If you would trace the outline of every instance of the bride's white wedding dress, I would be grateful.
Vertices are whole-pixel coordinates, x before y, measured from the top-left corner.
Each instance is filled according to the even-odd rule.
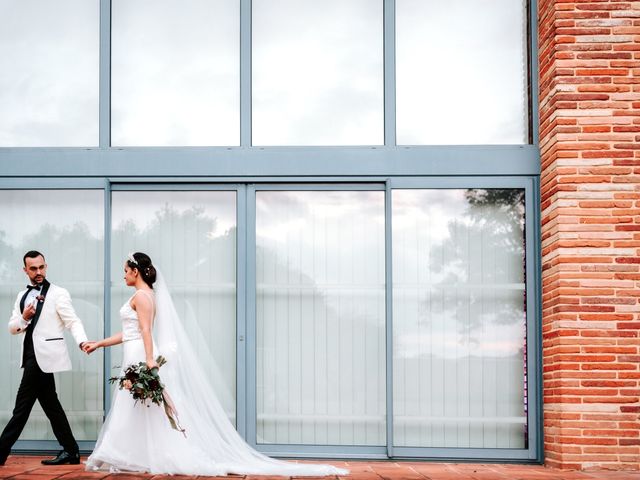
[[[286,462],[270,458],[252,449],[239,435],[228,419],[193,351],[188,338],[181,324],[162,276],[158,273],[158,280],[155,285],[154,356],[163,355],[168,361],[160,370],[160,376],[175,405],[182,427],[186,429],[186,437],[171,427],[163,408],[151,403],[146,406],[134,401],[128,390],[115,390],[112,406],[100,433],[94,450],[86,462],[86,470],[104,470],[112,472],[146,472],[157,474],[209,475],[214,476],[232,474],[303,476],[346,475],[348,471],[330,465]],[[120,310],[123,329],[123,354],[122,369],[146,359],[137,315],[128,300]]]

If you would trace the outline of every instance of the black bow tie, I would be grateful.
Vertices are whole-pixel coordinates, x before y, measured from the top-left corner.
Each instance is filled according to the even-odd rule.
[[[40,291],[41,289],[41,285],[27,285],[27,287],[26,287],[28,292],[32,290],[35,290]]]

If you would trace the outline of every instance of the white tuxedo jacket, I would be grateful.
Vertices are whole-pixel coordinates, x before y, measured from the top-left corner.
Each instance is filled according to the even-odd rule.
[[[33,343],[36,360],[41,370],[48,373],[70,370],[72,365],[63,335],[65,329],[69,329],[77,344],[87,341],[87,337],[81,321],[77,316],[72,305],[70,295],[66,289],[50,284],[42,308],[41,312],[33,331]],[[20,302],[26,290],[23,290],[18,294],[8,326],[11,334],[24,334],[29,323],[23,319],[20,309]],[[23,354],[21,350],[20,361],[22,365]]]

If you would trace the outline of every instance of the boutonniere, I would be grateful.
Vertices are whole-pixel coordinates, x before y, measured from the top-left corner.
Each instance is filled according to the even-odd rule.
[[[36,300],[40,303],[41,303],[44,301],[45,297],[42,295],[38,295],[36,298]]]

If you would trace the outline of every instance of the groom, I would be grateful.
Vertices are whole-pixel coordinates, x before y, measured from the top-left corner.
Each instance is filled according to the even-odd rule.
[[[10,334],[23,334],[22,359],[23,376],[17,394],[13,415],[0,436],[0,465],[4,465],[12,447],[19,437],[27,421],[34,403],[38,400],[50,422],[55,436],[64,449],[55,458],[41,461],[46,465],[79,464],[80,460],[78,444],[74,438],[67,418],[57,396],[53,373],[71,369],[71,363],[63,336],[64,329],[69,329],[81,349],[87,338],[84,329],[72,306],[68,291],[50,283],[45,279],[47,266],[43,255],[36,251],[29,251],[23,256],[24,270],[30,281],[26,288],[18,294],[9,323]]]

